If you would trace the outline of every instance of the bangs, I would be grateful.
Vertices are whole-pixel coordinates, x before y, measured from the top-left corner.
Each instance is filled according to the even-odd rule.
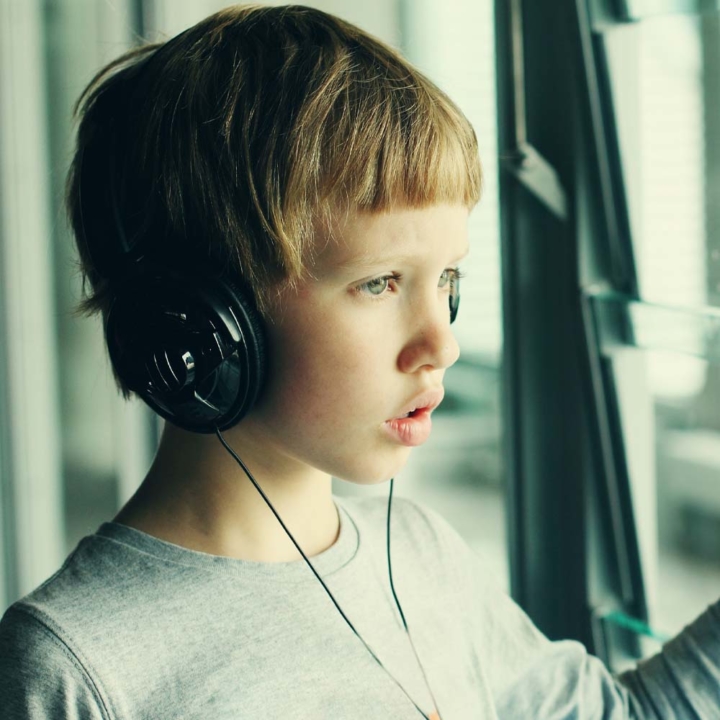
[[[453,108],[436,103],[438,98],[402,98],[392,95],[377,107],[379,112],[370,114],[347,128],[349,137],[341,135],[336,146],[340,151],[330,158],[328,180],[337,176],[337,182],[329,182],[330,200],[337,189],[352,206],[360,211],[381,212],[396,207],[420,208],[442,203],[463,205],[470,209],[480,200],[482,177],[475,134],[467,120],[453,112]],[[341,149],[350,145],[356,148],[353,154],[343,154]],[[331,139],[327,147],[335,145]]]
[[[422,208],[437,204],[458,204],[471,209],[479,202],[482,188],[482,173],[475,132],[466,117],[442,91],[421,73],[394,55],[390,48],[375,48],[373,63],[350,56],[339,58],[325,76],[330,79],[312,93],[297,121],[290,162],[286,199],[300,202],[316,218],[327,220],[339,208],[362,212],[379,212],[401,208]]]

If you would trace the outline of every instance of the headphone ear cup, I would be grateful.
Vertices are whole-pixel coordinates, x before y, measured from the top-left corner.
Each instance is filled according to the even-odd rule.
[[[221,281],[224,291],[232,295],[232,303],[230,307],[236,312],[242,313],[244,319],[237,318],[240,326],[244,328],[244,341],[252,360],[250,364],[254,376],[251,384],[258,390],[250,405],[254,405],[266,383],[268,352],[267,334],[265,328],[265,324],[258,309],[252,293],[228,279]]]
[[[251,294],[222,280],[162,270],[129,276],[119,290],[107,317],[105,332],[111,359],[117,375],[157,413],[177,426],[194,432],[209,433],[230,428],[241,420],[254,405],[264,385],[266,372],[266,339],[262,321]]]

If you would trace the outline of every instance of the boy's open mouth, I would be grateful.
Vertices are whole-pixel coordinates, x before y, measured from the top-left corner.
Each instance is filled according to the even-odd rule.
[[[404,406],[400,414],[391,419],[398,420],[416,417],[423,414],[428,414],[440,404],[444,396],[444,389],[442,387],[435,389],[426,391],[418,395]]]
[[[401,413],[383,424],[385,431],[396,443],[408,447],[414,447],[420,445],[426,441],[430,434],[432,425],[431,416],[432,412],[442,401],[444,394],[442,387],[425,391],[417,395],[401,409]]]
[[[418,413],[426,409],[427,408],[416,408],[416,409],[409,412],[399,417],[401,418],[398,419],[405,419],[403,418],[413,417]]]

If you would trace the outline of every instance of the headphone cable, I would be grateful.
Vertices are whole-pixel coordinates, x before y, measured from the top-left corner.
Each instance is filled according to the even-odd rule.
[[[275,509],[243,461],[226,441],[218,427],[214,430],[221,443],[242,469],[253,484],[313,573],[320,583],[347,624],[363,644],[374,659],[399,687],[417,710],[427,720],[431,720],[415,702],[398,680],[390,673],[352,624],[337,602],[327,586],[292,535]],[[433,701],[438,718],[440,717],[438,709],[424,670],[413,643],[393,585],[390,558],[390,514],[393,484],[395,479],[391,479],[390,494],[388,505],[387,531],[388,569],[389,570],[391,590],[401,617],[403,625]]]
[[[422,673],[428,690],[435,708],[438,720],[441,720],[437,703],[430,684],[412,639],[399,599],[396,594],[393,581],[391,562],[390,540],[391,534],[390,529],[391,507],[394,484],[394,478],[391,478],[388,502],[386,533],[388,570],[391,591],[401,618],[412,649]]]

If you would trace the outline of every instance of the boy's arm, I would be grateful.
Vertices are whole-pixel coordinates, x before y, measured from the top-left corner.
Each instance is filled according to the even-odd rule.
[[[720,718],[720,601],[710,607],[676,637],[665,645],[662,652],[643,662],[634,670],[626,672],[618,678],[634,699],[637,717],[687,718]]]
[[[0,623],[0,717],[6,720],[108,720],[109,716],[104,710],[90,679],[75,656],[59,638],[32,616],[16,608],[10,608]]]
[[[426,507],[418,508],[435,532],[435,539],[423,538],[425,548],[435,543],[439,562],[455,579],[455,583],[465,600],[464,612],[471,627],[475,653],[491,688],[500,718],[531,718],[535,720],[559,720],[564,717],[579,720],[709,720],[720,717],[720,601],[711,607],[663,648],[661,653],[639,664],[635,669],[614,677],[599,659],[589,654],[581,643],[567,640],[552,642],[542,634],[522,609],[492,581],[492,573],[444,518]]]
[[[496,677],[498,712],[500,717],[532,717],[536,720],[547,720],[570,717],[586,720],[708,720],[720,717],[720,603],[713,606],[665,646],[662,652],[617,677],[612,676],[601,661],[587,653],[582,644],[572,641],[549,642],[533,625],[518,606],[506,616],[505,641],[515,647],[507,650],[510,661]]]

